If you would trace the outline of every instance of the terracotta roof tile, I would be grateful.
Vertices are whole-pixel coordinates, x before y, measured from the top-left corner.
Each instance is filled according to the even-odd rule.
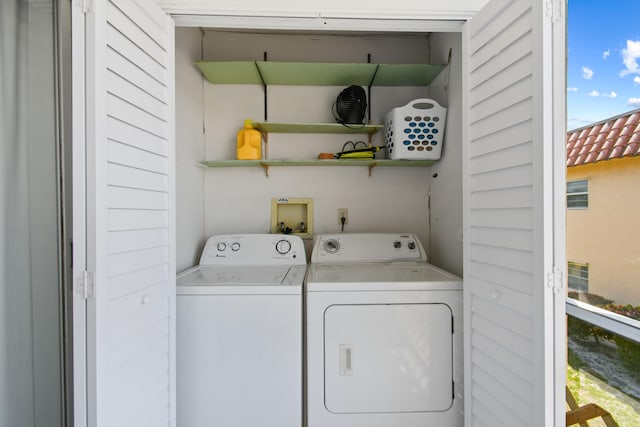
[[[586,159],[586,155],[581,155],[577,157],[575,161],[575,164],[584,164]]]
[[[613,148],[610,155],[609,154],[609,159],[622,157],[623,152],[625,147],[617,146]]]
[[[629,138],[622,135],[616,139],[614,146],[615,147],[625,147],[627,144],[629,140]]]
[[[612,129],[617,129],[622,127],[626,122],[626,118],[622,118],[622,117],[614,121],[613,126],[612,124]]]
[[[607,137],[616,138],[620,135],[621,129],[622,128],[617,127],[613,127],[609,132]]]
[[[585,163],[592,163],[596,161],[598,156],[598,153],[594,152],[591,152],[586,156]]]
[[[610,150],[603,150],[605,151],[600,151],[595,161],[600,161],[607,160],[609,156],[610,152]]]
[[[595,135],[599,133],[602,126],[600,124],[596,124],[586,133],[590,136],[591,136]]]
[[[623,157],[640,155],[640,109],[596,123],[589,126],[571,131],[567,135],[566,145],[567,155],[567,166],[575,166]]]
[[[638,148],[639,144],[635,143],[634,143],[627,145],[627,146],[624,151],[623,156],[633,156],[638,154]]]

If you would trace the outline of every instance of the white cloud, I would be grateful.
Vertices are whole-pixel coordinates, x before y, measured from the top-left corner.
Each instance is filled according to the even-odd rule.
[[[639,57],[640,59],[640,40],[638,41],[627,40],[627,47],[621,50],[623,58],[623,62],[626,68],[620,72],[620,76],[624,76],[628,74],[640,74],[640,68],[638,62]]]
[[[611,52],[611,50],[609,49],[603,52],[603,59],[605,60],[610,56]]]
[[[640,84],[640,76],[635,76],[633,81],[634,81],[635,84]]]
[[[579,90],[575,87],[568,87],[567,90],[567,92],[576,92]],[[638,78],[640,78],[639,76]]]
[[[607,93],[600,94],[597,90],[593,90],[587,94],[589,95],[587,96],[594,97],[601,97],[612,98],[617,98],[618,94],[614,91]]]
[[[591,80],[593,76],[594,72],[593,70],[587,67],[582,67],[582,77],[587,80]]]
[[[636,108],[640,107],[640,98],[633,98],[633,97],[628,99],[628,106],[634,107]]]

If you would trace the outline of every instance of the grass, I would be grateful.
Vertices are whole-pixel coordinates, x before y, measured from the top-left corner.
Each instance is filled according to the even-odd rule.
[[[611,414],[620,427],[635,427],[640,426],[640,414],[636,412],[639,405],[637,401],[624,395],[608,385],[602,380],[589,373],[585,368],[585,363],[574,353],[569,351],[568,357],[567,376],[567,384],[579,405],[590,403],[594,403],[611,413]],[[589,427],[606,427],[600,418],[589,421]]]

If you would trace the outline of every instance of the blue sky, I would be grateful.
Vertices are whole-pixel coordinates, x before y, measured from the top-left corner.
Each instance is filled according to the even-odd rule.
[[[575,129],[632,110],[640,108],[640,0],[568,0],[567,42],[568,46],[567,86],[568,130]]]

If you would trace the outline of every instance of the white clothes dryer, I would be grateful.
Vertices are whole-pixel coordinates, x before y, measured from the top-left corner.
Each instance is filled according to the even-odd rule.
[[[306,257],[302,239],[297,236],[245,234],[214,236],[208,239],[198,265],[177,275],[177,425],[192,427],[239,427],[254,426],[277,427],[300,427],[303,421],[302,340],[302,286],[306,270]]]
[[[307,427],[457,427],[463,425],[462,294],[461,279],[428,263],[421,243],[414,234],[338,234],[316,236],[306,281],[306,323]]]

